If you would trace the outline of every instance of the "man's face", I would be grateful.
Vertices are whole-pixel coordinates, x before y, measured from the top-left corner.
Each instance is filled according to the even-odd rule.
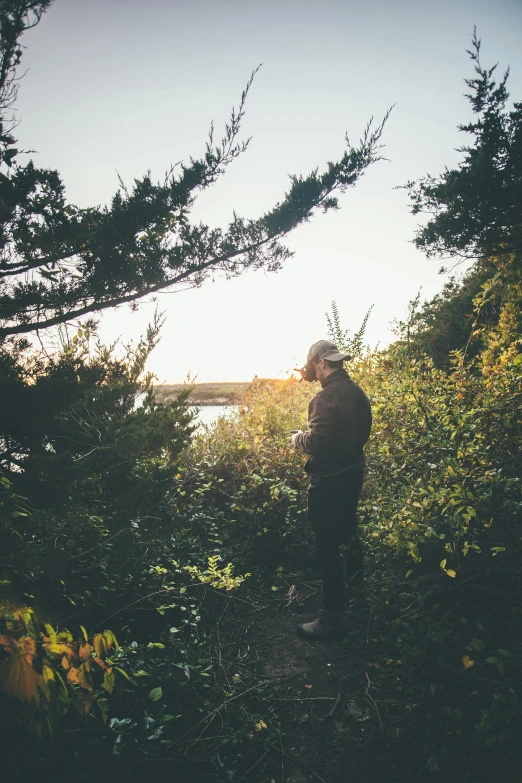
[[[327,377],[329,369],[326,365],[324,360],[325,359],[321,358],[314,363],[315,368],[316,372],[317,381],[321,382]]]

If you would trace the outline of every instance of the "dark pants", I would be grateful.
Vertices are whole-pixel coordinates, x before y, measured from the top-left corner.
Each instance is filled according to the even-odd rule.
[[[311,477],[310,485],[308,489],[308,517],[314,534],[323,586],[323,603],[326,611],[339,612],[343,610],[345,583],[348,589],[361,585],[363,578],[363,556],[361,544],[357,534],[356,509],[363,482],[363,471],[359,467],[341,475],[323,478]]]

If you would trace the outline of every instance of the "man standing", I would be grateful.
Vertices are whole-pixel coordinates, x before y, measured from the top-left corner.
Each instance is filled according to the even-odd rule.
[[[308,516],[314,534],[323,586],[324,613],[312,622],[299,625],[298,634],[309,639],[326,639],[341,635],[343,630],[345,575],[343,571],[343,559],[348,589],[361,586],[363,577],[363,559],[362,548],[357,535],[356,509],[363,482],[364,457],[363,448],[370,434],[372,420],[370,403],[365,393],[350,377],[343,367],[343,361],[352,357],[339,351],[333,343],[323,340],[313,344],[308,353],[306,367],[300,372],[307,381],[319,380],[323,389],[310,401],[308,412],[309,430],[293,434],[291,440],[294,448],[310,456],[304,468],[310,477],[308,492]]]

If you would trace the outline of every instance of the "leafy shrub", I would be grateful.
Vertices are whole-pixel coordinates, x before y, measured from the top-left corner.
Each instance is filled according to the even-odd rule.
[[[80,625],[81,638],[74,638],[72,633],[66,629],[57,632],[51,625],[38,623],[31,607],[0,616],[0,687],[2,707],[1,712],[8,719],[3,729],[19,749],[26,743],[41,755],[53,741],[65,716],[72,706],[81,717],[95,711],[103,723],[107,721],[112,693],[122,686],[128,675],[122,666],[119,644],[110,630],[95,634],[89,639],[86,630]]]
[[[214,551],[220,554],[225,544],[239,557],[270,558],[283,549],[289,551],[307,536],[308,526],[304,515],[306,482],[303,472],[303,457],[289,447],[291,429],[306,428],[307,402],[319,388],[290,379],[286,381],[255,381],[238,411],[220,419],[211,427],[199,432],[184,455],[169,504],[175,523],[203,537],[214,536]]]

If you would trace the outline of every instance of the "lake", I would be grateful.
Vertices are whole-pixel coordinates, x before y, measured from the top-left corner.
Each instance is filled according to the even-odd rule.
[[[203,406],[199,407],[199,413],[197,417],[197,421],[199,424],[208,426],[213,424],[221,416],[226,416],[238,410],[238,405],[220,405],[218,406]]]

